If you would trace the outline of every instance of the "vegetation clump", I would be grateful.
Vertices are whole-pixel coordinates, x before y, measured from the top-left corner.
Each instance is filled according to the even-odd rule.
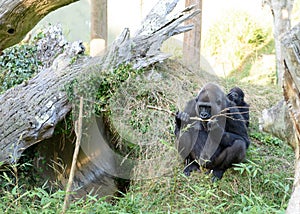
[[[31,44],[20,44],[4,50],[2,55],[0,55],[0,93],[2,93],[8,89],[29,79],[35,74],[36,74],[41,63],[38,59],[37,54],[37,49],[35,45]]]

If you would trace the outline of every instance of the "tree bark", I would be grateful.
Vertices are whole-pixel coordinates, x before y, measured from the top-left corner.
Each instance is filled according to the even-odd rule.
[[[200,59],[201,37],[202,17],[201,12],[200,14],[196,16],[192,19],[187,21],[186,24],[189,24],[194,23],[195,25],[194,29],[184,35],[183,52],[183,59],[186,64],[191,66],[196,69],[200,69]],[[202,0],[186,0],[185,6],[191,5],[195,5],[195,7],[201,11],[202,9]]]
[[[91,58],[84,56],[80,58],[73,64],[74,56],[82,52],[82,47],[80,43],[66,46],[65,51],[56,58],[51,67],[45,69],[33,78],[28,81],[9,90],[0,96],[0,162],[7,163],[11,163],[16,162],[24,150],[30,146],[36,143],[52,136],[55,126],[71,109],[71,105],[68,100],[66,92],[63,87],[82,74],[87,75],[92,72],[100,72],[103,70],[108,70],[124,63],[131,63],[135,69],[149,66],[154,63],[163,61],[171,55],[160,51],[160,47],[165,40],[174,35],[188,31],[192,29],[192,25],[184,26],[180,25],[185,21],[193,17],[200,12],[193,7],[187,7],[181,12],[172,16],[168,16],[177,4],[178,0],[161,0],[157,4],[150,12],[143,22],[141,29],[137,31],[134,37],[130,38],[128,29],[125,29],[122,33],[115,41],[104,57],[97,57]]]
[[[265,0],[264,3],[269,5],[270,7],[273,18],[274,28],[273,32],[275,41],[276,63],[277,78],[277,82],[281,87],[282,85],[282,81],[284,70],[283,63],[283,52],[282,45],[280,40],[281,36],[289,30],[291,26],[290,22],[290,18],[293,7],[294,0]]]
[[[108,34],[107,25],[107,0],[91,0],[91,34],[90,51],[90,55],[92,56],[96,56],[98,55],[106,49],[107,45]]]
[[[6,48],[14,45],[20,42],[24,37],[39,21],[49,13],[59,8],[79,0],[21,0],[1,0],[0,3],[0,52]]]
[[[287,209],[287,213],[300,213],[300,148],[300,123],[299,125],[300,117],[300,50],[300,23],[290,31],[285,34],[282,39],[284,66],[285,69],[284,74],[283,85],[284,93],[284,97],[288,107],[290,117],[292,121],[295,132],[294,134],[295,144],[295,172],[293,192]]]
[[[106,42],[107,38],[107,0],[91,0],[91,39],[100,38],[104,39]]]

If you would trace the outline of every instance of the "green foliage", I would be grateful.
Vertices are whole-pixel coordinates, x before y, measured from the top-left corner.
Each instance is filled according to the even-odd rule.
[[[251,135],[250,136],[254,139],[259,140],[261,142],[271,146],[281,146],[285,143],[283,141],[269,134],[264,133],[260,132],[253,132],[249,134]]]
[[[237,56],[243,54],[244,50],[253,48],[257,47],[267,41],[267,33],[264,28],[258,24],[249,14],[242,12],[236,11],[232,11],[232,13],[226,15],[226,17],[222,17],[222,25],[218,20],[214,25],[206,36],[206,40],[205,47],[209,50],[212,55],[217,55],[222,53],[226,47],[230,44],[234,44],[234,50],[233,54]]]
[[[245,163],[235,164],[236,167],[232,168],[235,170],[240,172],[240,174],[243,174],[245,171],[247,174],[247,175],[253,178],[254,178],[258,175],[256,174],[262,174],[263,172],[260,166],[254,162],[250,160],[248,160],[247,163]]]
[[[134,109],[130,112],[132,112],[132,114],[130,118],[130,123],[133,129],[141,131],[144,135],[147,132],[149,127],[150,127],[151,123],[150,118],[148,117],[144,117],[144,115],[138,113],[137,109]]]
[[[119,88],[122,83],[126,81],[129,77],[134,78],[136,77],[136,75],[140,74],[144,71],[142,69],[138,70],[131,68],[133,67],[129,64],[123,64],[112,70],[112,72],[106,72],[101,75],[101,79],[99,82],[99,87],[97,91],[96,97],[96,101],[100,103],[97,106],[96,112],[107,111],[107,105],[109,100]]]
[[[85,69],[89,71],[89,75],[83,75],[74,80],[68,84],[64,86],[64,90],[66,91],[69,101],[73,103],[74,108],[71,115],[67,117],[64,123],[59,125],[55,132],[57,134],[70,133],[66,130],[72,130],[72,121],[75,121],[78,117],[77,112],[79,104],[79,97],[84,97],[85,101],[84,108],[85,114],[84,112],[85,117],[89,117],[92,113],[96,113],[97,115],[101,115],[101,113],[105,113],[107,120],[110,114],[109,101],[110,99],[119,88],[121,84],[129,78],[134,78],[143,72],[143,69],[137,70],[132,68],[130,64],[125,64],[117,66],[118,67],[108,71],[102,71],[100,75],[98,68],[92,66]]]
[[[38,66],[40,65],[40,61],[37,58],[37,51],[35,45],[25,44],[20,44],[22,45],[17,45],[4,50],[3,53],[0,57],[0,93],[2,93],[8,89],[27,80],[31,77],[38,72]]]
[[[250,54],[255,53],[258,49],[267,44],[270,40],[272,35],[271,28],[267,28],[260,23],[255,18],[244,12],[234,10],[230,13],[223,14],[220,19],[210,29],[203,39],[203,49],[205,56],[210,57],[215,57],[218,62],[218,64],[223,63],[227,66],[224,67],[226,73],[239,67]]]
[[[65,86],[65,90],[67,93],[69,100],[76,103],[76,98],[82,97],[86,98],[95,103],[95,110],[97,114],[108,111],[110,110],[107,107],[110,99],[118,89],[123,82],[130,78],[135,78],[137,75],[142,73],[143,71],[142,69],[138,70],[132,68],[131,64],[125,64],[117,66],[118,67],[108,71],[102,71],[100,75],[97,67],[90,67],[86,69],[89,70],[89,74],[81,76],[77,79],[73,81],[69,84]]]
[[[164,91],[159,91],[154,88],[141,85],[144,84],[146,85],[150,83],[142,80],[142,84],[138,86],[140,87],[132,91],[133,93],[127,96],[134,97],[133,102],[131,107],[130,105],[131,114],[129,118],[129,122],[133,130],[136,130],[144,134],[151,131],[150,126],[153,125],[155,119],[159,117],[158,112],[153,113],[153,111],[145,107],[150,106],[158,106],[166,108],[168,110],[175,106],[170,103],[164,99],[166,95]],[[129,92],[132,89],[128,89]]]
[[[56,125],[53,136],[57,136],[62,135],[70,136],[74,130],[73,127],[74,119],[71,112],[60,122]]]

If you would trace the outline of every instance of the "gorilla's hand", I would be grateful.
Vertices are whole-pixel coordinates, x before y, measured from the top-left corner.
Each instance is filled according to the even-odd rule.
[[[213,119],[207,122],[207,130],[210,131],[214,130],[218,128],[220,128],[220,127],[217,120],[215,119]]]
[[[182,120],[180,121],[189,122],[190,121],[190,117],[188,113],[184,112],[182,112],[178,111],[176,114],[176,118]]]

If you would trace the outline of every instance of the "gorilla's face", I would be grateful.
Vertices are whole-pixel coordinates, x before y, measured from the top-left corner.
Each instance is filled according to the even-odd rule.
[[[197,103],[198,109],[195,111],[197,111],[199,115],[198,115],[201,119],[206,120],[211,118],[211,107],[210,103],[198,102]]]
[[[220,113],[226,106],[226,98],[224,93],[216,84],[210,83],[204,86],[199,93],[196,99],[196,113],[201,119],[205,120],[209,119],[214,115],[216,115]]]
[[[244,95],[243,91],[239,88],[237,87],[235,87],[231,89],[227,96],[229,100],[233,101],[237,106],[238,104],[238,106],[243,104],[244,100]]]

